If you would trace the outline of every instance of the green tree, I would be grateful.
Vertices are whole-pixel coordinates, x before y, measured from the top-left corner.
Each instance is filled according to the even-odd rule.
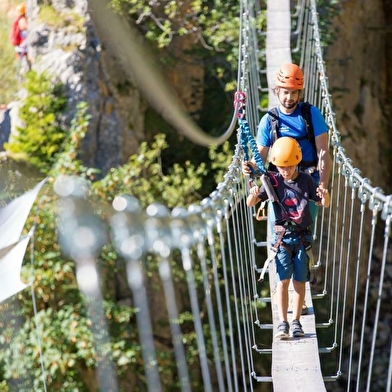
[[[13,135],[10,141],[4,145],[7,152],[16,158],[21,157],[34,165],[44,173],[48,172],[55,161],[56,154],[59,152],[63,141],[66,135],[59,121],[59,114],[65,109],[67,102],[66,98],[64,94],[63,87],[60,83],[54,83],[49,76],[45,74],[41,74],[31,71],[26,75],[26,79],[24,84],[28,94],[19,111],[19,118],[23,125],[17,127],[17,134]]]

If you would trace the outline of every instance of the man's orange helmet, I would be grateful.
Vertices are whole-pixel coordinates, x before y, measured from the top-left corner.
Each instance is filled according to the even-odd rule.
[[[303,90],[304,86],[304,78],[302,70],[295,64],[289,63],[281,66],[275,77],[275,85],[278,87],[293,89]]]
[[[20,3],[22,4],[19,4],[16,8],[18,15],[25,15],[26,11],[26,7],[25,3]]]
[[[290,137],[279,137],[274,143],[272,147],[270,157],[270,161],[276,166],[282,167],[293,166],[298,165],[302,158],[302,153],[301,148],[298,142],[294,139]]]

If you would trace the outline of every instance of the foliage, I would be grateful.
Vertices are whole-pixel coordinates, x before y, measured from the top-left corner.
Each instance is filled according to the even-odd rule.
[[[154,48],[161,69],[164,74],[166,69],[171,72],[174,65],[186,62],[186,58],[191,58],[194,65],[200,68],[205,80],[200,80],[200,91],[195,96],[200,96],[203,101],[198,113],[193,113],[199,126],[213,136],[218,136],[224,133],[230,123],[233,105],[233,93],[237,88],[237,72],[238,50],[240,27],[240,3],[223,1],[199,0],[188,2],[133,0],[111,0],[111,5],[116,11],[128,17],[135,23],[139,30]],[[208,161],[208,150],[199,147],[186,140],[181,140],[176,133],[166,125],[157,124],[156,116],[149,120],[152,115],[150,111],[146,113],[148,124],[147,128],[151,132],[165,133],[170,147],[165,153],[164,166],[167,161],[185,164],[186,160],[192,159],[192,163],[196,164]],[[264,28],[266,19],[264,11],[255,15],[254,26],[258,31]],[[257,34],[259,40],[264,40],[264,34]],[[212,192],[210,187],[207,192]]]
[[[48,172],[55,160],[55,156],[60,150],[63,141],[65,137],[65,133],[58,120],[58,116],[65,107],[67,102],[64,94],[62,85],[58,83],[54,83],[45,73],[41,74],[31,71],[26,75],[25,86],[27,92],[27,96],[19,111],[19,117],[24,125],[17,127],[18,133],[7,143],[4,146],[9,153],[15,154],[16,157],[21,156],[39,168],[44,173]]]
[[[146,206],[154,202],[158,202],[166,204],[170,208],[177,206],[186,206],[201,198],[197,192],[201,187],[203,182],[203,178],[206,174],[206,165],[202,163],[199,167],[195,168],[189,161],[185,162],[185,167],[175,163],[166,173],[163,172],[162,161],[162,153],[168,146],[163,135],[157,135],[150,148],[146,142],[141,144],[138,154],[132,155],[127,163],[119,168],[113,168],[104,179],[94,184],[94,187],[101,198],[111,202],[117,194],[128,194],[137,198]]]
[[[18,87],[18,82],[16,74],[16,60],[14,48],[9,42],[9,34],[12,22],[11,18],[8,18],[6,13],[0,12],[0,40],[2,43],[2,47],[0,51],[0,78],[1,82],[0,97],[0,104],[7,104],[13,100],[17,92]]]
[[[319,16],[319,23],[320,35],[322,39],[321,42],[322,47],[327,48],[331,43],[335,42],[337,35],[336,29],[332,29],[331,25],[335,16],[339,15],[341,9],[341,5],[339,0],[319,0],[317,4],[317,8]]]
[[[60,175],[73,173],[82,177],[86,180],[93,180],[96,173],[100,172],[97,169],[85,167],[79,159],[79,152],[80,145],[86,134],[91,116],[88,113],[88,105],[84,102],[78,103],[76,115],[71,122],[71,126],[64,145],[63,150],[58,153],[56,160],[49,173],[51,177],[56,178]]]
[[[219,0],[215,1],[197,0],[191,2],[185,7],[179,2],[172,1],[158,2],[127,0],[112,0],[111,5],[118,12],[130,15],[136,22],[141,30],[148,39],[154,42],[161,48],[169,45],[176,36],[194,35],[205,48],[217,51],[222,50],[221,44],[226,43],[238,43],[238,25],[233,27],[233,22],[238,21],[239,9],[239,3],[228,7],[226,1]]]
[[[70,30],[80,32],[84,30],[84,19],[80,15],[80,13],[68,8],[61,11],[61,12],[55,8],[51,5],[47,4],[41,4],[39,12],[38,19],[40,23],[44,23],[50,27],[55,29]]]
[[[89,123],[88,107],[83,102],[78,109],[69,131],[62,142],[61,152],[56,153],[54,165],[51,159],[44,155],[36,156],[37,167],[50,168],[48,183],[44,187],[26,226],[35,225],[33,260],[34,269],[26,265],[23,272],[24,277],[34,274],[33,286],[37,305],[36,320],[33,313],[33,301],[30,294],[24,291],[0,306],[0,377],[21,391],[42,390],[42,376],[39,364],[39,345],[41,344],[48,389],[84,391],[93,389],[88,380],[92,380],[99,359],[91,326],[94,320],[85,307],[88,303],[81,293],[78,287],[74,262],[64,255],[59,244],[57,219],[58,197],[53,191],[52,186],[56,178],[63,175],[72,174],[87,180],[92,186],[88,198],[96,213],[104,219],[108,208],[100,208],[104,203],[112,201],[117,194],[124,193],[136,196],[146,205],[155,201],[174,206],[191,204],[201,198],[197,191],[201,186],[206,173],[206,164],[195,167],[188,162],[185,166],[175,165],[164,173],[162,165],[162,153],[167,147],[164,135],[157,135],[150,147],[146,142],[141,145],[138,154],[133,155],[123,167],[114,168],[102,180],[94,182],[95,169],[86,167],[79,161],[78,152]],[[114,283],[125,266],[111,244],[104,244],[98,259],[103,291],[103,306],[110,334],[110,348],[106,352],[115,365],[121,383],[135,375],[143,373],[141,355],[135,317],[136,309],[117,302],[118,289]],[[175,365],[171,348],[162,346],[158,354],[160,370],[171,380]],[[184,312],[179,318],[185,329],[184,339],[189,345],[189,355],[194,355],[197,343],[192,328],[193,321]],[[149,255],[148,260],[151,282],[156,281],[158,262]],[[173,274],[181,283],[186,281],[180,262],[173,262]],[[221,155],[215,150],[212,156],[219,172],[220,168],[219,162],[227,162],[228,157],[227,150]],[[44,133],[42,142],[45,146],[51,144],[51,133]],[[153,283],[150,290],[159,291],[160,287]],[[195,280],[201,281],[200,271]],[[39,343],[36,327],[41,338]]]
[[[142,34],[155,46],[160,50],[161,54],[159,58],[162,64],[169,63],[176,57],[173,47],[179,40],[195,42],[191,47],[187,46],[187,53],[201,59],[208,74],[221,81],[224,85],[223,90],[231,92],[236,90],[236,76],[235,65],[238,58],[239,25],[240,3],[236,2],[229,3],[222,0],[195,0],[185,5],[181,2],[172,1],[154,2],[143,0],[111,0],[111,5],[116,11],[129,16],[137,25]]]
[[[209,151],[209,156],[212,163],[211,168],[212,170],[216,170],[215,177],[215,183],[219,183],[219,182],[223,181],[224,175],[227,173],[229,166],[232,162],[233,152],[229,142],[225,142],[222,146],[218,147],[211,147]]]

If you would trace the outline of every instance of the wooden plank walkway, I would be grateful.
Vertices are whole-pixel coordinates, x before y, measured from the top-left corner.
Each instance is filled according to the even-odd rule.
[[[309,283],[307,283],[305,300],[309,310],[309,314],[301,316],[300,320],[306,336],[299,338],[293,338],[282,340],[273,338],[272,351],[272,367],[271,371],[274,390],[276,392],[314,392],[322,392],[326,391],[321,369],[318,344],[316,333],[316,326],[311,291]],[[273,320],[273,334],[275,335],[279,323],[277,306],[274,298],[274,294],[277,281],[274,263],[270,263],[269,274],[269,279],[271,294],[271,305]],[[290,312],[293,289],[290,283],[289,292],[289,322],[291,321],[290,316]]]
[[[319,351],[316,333],[316,326],[310,286],[307,282],[305,300],[309,310],[309,314],[301,317],[300,321],[305,333],[305,337],[282,340],[273,339],[272,350],[272,367],[271,372],[274,392],[322,392],[326,391],[321,370]],[[271,108],[280,104],[271,89],[274,85],[274,80],[276,73],[282,64],[292,63],[291,48],[291,21],[290,0],[267,0],[267,25],[266,48],[267,76],[268,85],[270,89],[268,107]],[[274,262],[269,265],[269,277],[271,296],[271,305],[273,321],[273,335],[275,335],[279,321],[274,295],[276,284],[276,275]],[[292,285],[289,287],[289,305],[292,301]],[[291,320],[289,312],[289,322]]]
[[[269,109],[278,105],[278,100],[271,90],[274,84],[275,75],[282,64],[288,63],[292,62],[290,42],[291,42],[291,25],[290,4],[290,0],[267,0],[267,22],[266,45],[267,78],[269,90]]]

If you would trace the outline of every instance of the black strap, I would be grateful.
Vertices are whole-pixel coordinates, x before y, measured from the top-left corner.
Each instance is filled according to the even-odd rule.
[[[282,242],[285,234],[288,230],[285,226],[277,225],[274,226],[274,232],[279,235],[278,236],[274,244],[273,245],[272,250],[276,253],[278,250],[279,246],[283,246],[291,255],[291,252],[287,246]],[[304,229],[299,227],[295,225],[293,225],[290,229],[298,233],[300,237],[302,243],[306,251],[310,249],[313,245],[308,241],[307,241],[304,233],[309,230],[308,229]]]
[[[311,104],[308,102],[303,102],[301,106],[301,115],[305,123],[305,125],[307,136],[308,141],[311,142],[315,149],[316,151],[315,140],[314,131],[312,122],[311,111]]]
[[[278,109],[277,107],[273,107],[268,113],[271,126],[272,140],[272,144],[278,139],[279,135],[279,114]]]

